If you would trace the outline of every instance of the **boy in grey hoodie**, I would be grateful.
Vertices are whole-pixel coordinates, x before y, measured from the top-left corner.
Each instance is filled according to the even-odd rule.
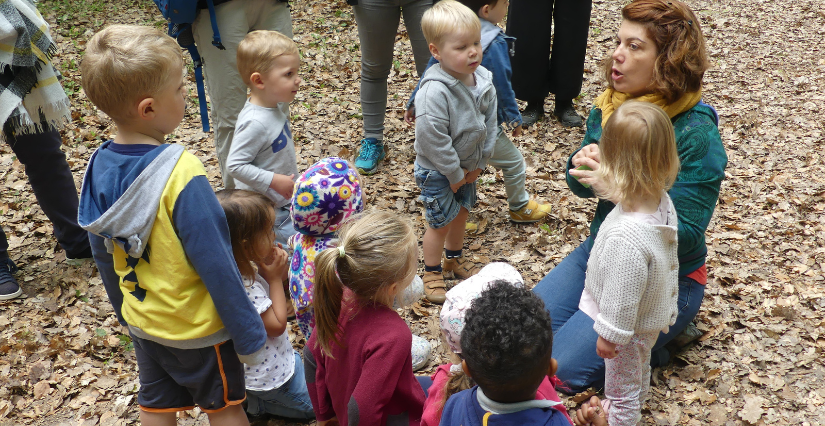
[[[422,28],[432,54],[439,63],[431,67],[423,76],[415,100],[416,109],[415,172],[416,183],[421,190],[420,200],[425,203],[425,217],[429,225],[423,237],[425,272],[423,279],[427,298],[434,303],[444,303],[446,291],[444,273],[451,273],[454,277],[464,279],[475,274],[480,268],[462,254],[465,224],[470,210],[476,201],[476,180],[492,155],[497,135],[497,103],[491,73],[480,65],[482,59],[481,36],[481,24],[475,12],[455,0],[444,0],[429,9],[422,18]],[[445,261],[441,261],[442,247],[445,253]]]

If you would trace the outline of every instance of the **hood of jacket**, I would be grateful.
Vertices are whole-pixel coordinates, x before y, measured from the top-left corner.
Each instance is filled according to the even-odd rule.
[[[485,19],[480,19],[481,23],[481,40],[482,50],[486,51],[489,46],[490,46],[497,36],[501,35],[505,40],[515,40],[515,37],[507,36],[502,29],[498,26],[490,22]]]
[[[448,87],[451,91],[464,90],[468,90],[460,81],[445,71],[439,62],[428,69],[422,77],[420,83],[420,88],[430,82],[436,81],[441,83]],[[478,86],[479,93],[483,93],[490,87],[492,87],[492,73],[481,65],[474,72],[476,85]]]
[[[171,174],[184,151],[183,145],[167,144],[160,146],[163,150],[144,168],[133,182],[126,190],[107,210],[97,204],[92,189],[92,179],[90,172],[97,155],[102,149],[106,149],[111,141],[100,146],[92,155],[84,177],[81,189],[81,201],[78,212],[78,223],[83,229],[104,238],[108,252],[113,253],[115,243],[120,245],[123,250],[132,257],[137,258],[141,257],[149,239],[163,191]]]

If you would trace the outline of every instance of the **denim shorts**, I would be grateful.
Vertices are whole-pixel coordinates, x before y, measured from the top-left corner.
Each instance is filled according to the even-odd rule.
[[[150,412],[163,412],[189,410],[198,405],[203,411],[208,413],[220,411],[230,405],[240,404],[245,398],[245,390],[243,366],[236,354],[231,340],[213,346],[196,349],[179,349],[170,347],[132,335],[141,387],[138,393],[138,404],[142,410]]]
[[[453,193],[448,179],[438,171],[424,168],[415,163],[414,171],[416,184],[421,189],[421,194],[418,199],[425,204],[425,218],[429,226],[436,229],[444,227],[453,221],[459,213],[461,207],[466,208],[469,212],[476,203],[476,183],[463,184],[457,192]]]

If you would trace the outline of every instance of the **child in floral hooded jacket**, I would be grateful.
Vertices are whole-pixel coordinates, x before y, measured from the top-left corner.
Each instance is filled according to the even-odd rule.
[[[360,177],[356,169],[343,159],[335,157],[319,160],[297,178],[293,194],[291,215],[294,226],[298,233],[291,237],[290,244],[294,250],[291,261],[289,277],[289,289],[296,308],[296,316],[300,329],[308,340],[315,323],[312,305],[315,276],[315,260],[316,254],[329,247],[335,246],[335,231],[354,215],[363,211],[364,206]]]

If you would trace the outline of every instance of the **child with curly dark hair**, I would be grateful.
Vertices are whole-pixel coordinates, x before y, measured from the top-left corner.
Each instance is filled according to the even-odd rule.
[[[446,403],[441,420],[441,426],[460,425],[471,426],[493,424],[538,424],[548,426],[569,426],[571,422],[560,409],[560,402],[548,400],[535,400],[536,392],[545,377],[554,375],[558,365],[551,355],[553,338],[550,317],[542,301],[530,290],[513,286],[506,282],[496,281],[475,300],[466,314],[464,327],[461,333],[462,365],[463,371],[479,385],[455,394]]]

